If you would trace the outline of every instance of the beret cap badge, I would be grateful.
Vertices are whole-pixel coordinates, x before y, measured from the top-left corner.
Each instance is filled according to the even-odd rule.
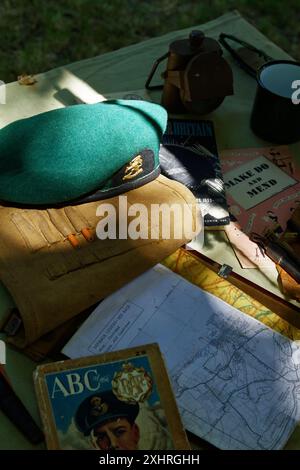
[[[141,173],[143,172],[143,159],[141,155],[138,155],[133,159],[125,169],[125,173],[123,177],[123,180],[129,180],[136,177],[137,176]]]

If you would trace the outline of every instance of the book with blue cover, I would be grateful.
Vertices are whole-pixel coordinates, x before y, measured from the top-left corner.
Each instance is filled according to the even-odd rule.
[[[180,417],[163,359],[157,343],[79,359],[61,361],[39,366],[34,374],[35,386],[48,449],[81,450],[149,450],[186,449],[190,448]]]
[[[199,204],[204,221],[205,227],[221,226],[229,224],[230,220],[227,206],[222,173],[215,136],[213,122],[208,120],[186,120],[169,118],[167,127],[160,150],[160,161],[162,174],[183,184],[190,189],[195,196]]]

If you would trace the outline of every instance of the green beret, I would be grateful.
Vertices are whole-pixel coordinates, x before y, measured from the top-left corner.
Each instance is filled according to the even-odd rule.
[[[7,203],[31,205],[65,205],[65,203],[79,203],[111,197],[147,183],[159,175],[159,148],[161,137],[166,127],[167,113],[161,106],[140,100],[115,100],[89,105],[76,105],[39,114],[32,117],[16,121],[0,130],[0,200]]]
[[[119,418],[125,418],[132,423],[134,422],[139,412],[139,403],[129,403],[118,400],[112,391],[108,391],[90,396],[84,400],[79,406],[75,415],[75,422],[78,429],[85,435],[89,435],[92,430],[111,420],[115,420]]]

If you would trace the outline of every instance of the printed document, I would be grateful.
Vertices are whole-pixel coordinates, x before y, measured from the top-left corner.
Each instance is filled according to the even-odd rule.
[[[274,331],[270,328],[189,282],[161,265],[157,265],[104,300],[94,311],[65,347],[62,352],[72,358],[92,355],[155,342],[159,344],[165,358],[180,411],[186,429],[222,449],[278,449],[283,447],[299,420],[300,386],[300,350],[296,343]]]

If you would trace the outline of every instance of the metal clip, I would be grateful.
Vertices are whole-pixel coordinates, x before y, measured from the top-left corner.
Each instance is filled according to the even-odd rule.
[[[233,270],[234,269],[230,266],[226,264],[223,264],[220,268],[217,274],[221,277],[225,279],[230,275]]]

